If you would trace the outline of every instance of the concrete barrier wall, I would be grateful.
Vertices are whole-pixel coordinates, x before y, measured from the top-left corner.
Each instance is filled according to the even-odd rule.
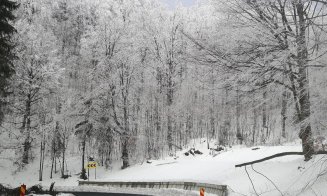
[[[79,181],[79,186],[104,186],[120,188],[153,188],[155,189],[170,188],[188,190],[198,191],[201,189],[199,188],[204,188],[205,192],[215,194],[218,196],[227,196],[228,191],[227,190],[227,186],[225,185],[217,185],[204,183],[182,182],[113,182],[93,181]]]

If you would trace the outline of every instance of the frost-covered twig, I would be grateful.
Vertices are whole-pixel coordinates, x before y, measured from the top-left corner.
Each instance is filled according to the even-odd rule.
[[[242,193],[238,192],[237,192],[231,188],[231,187],[227,185],[228,189],[232,191],[234,193],[239,194],[237,195],[248,196]]]
[[[312,187],[318,180],[321,177],[325,175],[326,175],[327,171],[327,169],[321,170],[323,165],[325,165],[325,164],[327,160],[324,160],[323,163],[320,164],[320,168],[321,167],[319,172],[316,176],[315,179],[309,182],[302,188],[301,192],[302,192],[308,189],[312,189],[313,191]]]
[[[263,174],[259,172],[253,168],[253,165],[251,165],[251,167],[253,170],[254,171],[260,175],[264,177],[271,182],[274,186],[280,193],[282,196],[284,195],[282,192],[276,185],[273,181]]]
[[[252,180],[247,170],[246,166],[245,165],[245,170],[249,179],[251,183],[255,193],[256,193],[257,196],[259,195],[256,190]]]

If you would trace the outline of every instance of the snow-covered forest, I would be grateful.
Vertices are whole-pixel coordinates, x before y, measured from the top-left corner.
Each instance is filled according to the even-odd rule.
[[[310,160],[315,151],[324,150],[318,147],[326,135],[327,119],[327,0],[203,0],[190,7],[178,6],[174,9],[169,8],[159,0],[17,0],[15,6],[12,1],[0,0],[0,123],[0,159],[10,159],[17,170],[23,169],[33,162],[39,162],[39,179],[42,180],[44,162],[51,163],[51,177],[58,169],[63,178],[66,174],[66,158],[72,156],[79,157],[80,177],[86,179],[85,163],[89,156],[93,157],[104,167],[109,168],[117,161],[122,169],[142,162],[176,155],[177,151],[187,148],[195,139],[204,138],[208,149],[215,143],[222,146],[244,145],[248,146],[263,145],[278,145],[300,139],[305,160]]]

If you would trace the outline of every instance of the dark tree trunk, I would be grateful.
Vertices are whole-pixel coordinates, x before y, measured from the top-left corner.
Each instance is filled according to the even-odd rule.
[[[65,143],[66,137],[65,139],[65,134],[63,134],[63,140],[62,155],[62,162],[61,173],[61,177],[64,178],[65,174],[65,155],[66,145],[65,147],[66,143],[65,145],[66,141]]]
[[[53,174],[53,172],[56,173],[56,156],[57,151],[56,146],[56,137],[57,125],[56,123],[55,133],[54,131],[52,142],[51,154],[52,158],[51,156],[52,160],[51,167],[50,177],[52,180]],[[55,171],[53,171],[54,169]]]
[[[172,131],[173,133],[172,128],[172,121],[171,116],[172,115],[168,114],[167,125],[168,132],[167,133],[167,137],[168,147],[169,153],[172,153],[173,140],[172,135],[173,134]],[[168,113],[170,113],[169,111]]]
[[[227,86],[225,88],[225,99],[223,100],[223,104],[224,110],[223,108],[224,113],[224,117],[222,139],[222,145],[227,145],[229,142],[229,137],[231,125],[231,118],[229,105],[228,100],[229,102],[229,90]]]
[[[168,64],[168,68],[169,68],[167,76],[167,105],[168,109],[167,124],[167,138],[169,153],[172,153],[173,141],[173,132],[172,125],[173,123],[171,113],[171,109],[173,102],[173,96],[174,90],[173,77],[174,67],[173,62],[173,58],[171,58],[169,63]]]
[[[267,91],[263,92],[263,97],[262,114],[262,141],[264,144],[267,140],[269,136],[268,132],[267,117],[267,92],[265,92]]]
[[[50,179],[54,178],[53,177],[53,171],[54,161],[54,157],[52,157],[52,161],[50,175]]]
[[[173,100],[172,83],[171,78],[169,78],[168,84],[167,101],[168,112],[167,121],[167,138],[169,153],[171,153],[173,149],[172,150],[173,142],[173,135],[172,124],[171,109]]]
[[[185,135],[186,133],[184,144],[187,145],[192,137],[192,130],[193,126],[192,128],[193,124],[192,125],[193,121],[193,116],[192,114],[188,114],[186,122],[186,128]]]
[[[123,101],[124,105],[123,111],[124,123],[124,131],[122,135],[122,154],[123,164],[122,169],[129,167],[129,154],[128,150],[129,140],[130,130],[128,112],[128,105],[127,94],[127,90],[124,95],[122,92]]]
[[[282,108],[281,112],[282,124],[281,122],[282,126],[282,137],[285,138],[286,138],[286,122],[287,116],[286,118],[287,104],[287,92],[285,89],[282,95]]]
[[[216,131],[215,128],[215,93],[214,95],[215,89],[215,79],[214,70],[214,66],[211,66],[211,74],[210,78],[211,82],[211,88],[210,92],[211,96],[211,106],[209,107],[210,113],[210,124],[211,134],[211,138],[215,138]]]
[[[147,140],[146,145],[147,153],[147,157],[148,159],[152,159],[153,155],[153,147],[152,143],[153,135],[153,128],[151,127],[152,123],[151,124],[152,118],[149,110],[146,110],[145,113],[145,129]]]
[[[43,172],[44,158],[45,146],[45,142],[43,138],[42,138],[41,142],[40,153],[40,158],[39,173],[39,181],[42,181],[43,179]]]
[[[252,135],[252,143],[254,146],[255,142],[255,138],[257,126],[257,113],[256,104],[254,103],[256,103],[253,99],[252,105],[253,103],[252,107],[253,111],[253,120]]]
[[[299,34],[296,41],[297,43],[297,61],[299,69],[299,102],[301,114],[299,115],[301,124],[301,129],[299,135],[302,141],[302,144],[305,160],[310,160],[314,152],[313,147],[313,143],[311,126],[310,119],[310,110],[309,87],[309,82],[307,72],[307,67],[308,53],[306,43],[306,30],[307,26],[305,16],[304,4],[301,0],[295,4],[299,20],[298,22],[299,30]]]
[[[215,136],[215,120],[213,107],[215,107],[213,106],[211,107],[210,108],[210,126],[211,138],[214,138]]]
[[[236,123],[237,135],[236,133],[237,139],[238,139],[240,144],[242,144],[243,138],[241,131],[240,124],[240,120],[241,106],[240,102],[239,87],[237,87],[236,94],[237,92],[236,97]]]
[[[82,146],[82,165],[80,178],[85,180],[89,177],[86,175],[85,164],[85,157],[86,141],[86,136],[83,137]]]
[[[156,145],[157,143],[155,150],[154,148],[155,153],[155,157],[157,160],[160,156],[159,153],[160,155],[159,145],[158,145],[160,140],[161,126],[161,120],[159,110],[159,100],[156,96],[155,101],[155,121],[156,139],[155,137]]]
[[[31,101],[32,99],[31,94],[28,94],[26,103],[25,116],[26,121],[23,125],[25,129],[25,139],[24,143],[23,156],[22,160],[23,164],[28,164],[29,162],[29,155],[31,147],[30,128],[31,130]]]
[[[122,143],[122,156],[123,164],[122,169],[124,169],[128,167],[129,167],[129,162],[128,147],[128,138],[127,134],[123,134]]]
[[[52,151],[51,156],[52,154],[51,168],[50,175],[50,179],[52,179],[53,175],[54,164],[55,160],[55,143],[54,145],[55,141],[54,139],[52,143]]]

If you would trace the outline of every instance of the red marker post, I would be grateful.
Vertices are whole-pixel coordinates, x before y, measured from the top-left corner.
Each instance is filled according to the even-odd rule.
[[[204,188],[200,188],[200,196],[204,196],[205,190]]]
[[[20,191],[20,196],[25,196],[26,190],[26,186],[24,183],[22,186],[21,184]]]

